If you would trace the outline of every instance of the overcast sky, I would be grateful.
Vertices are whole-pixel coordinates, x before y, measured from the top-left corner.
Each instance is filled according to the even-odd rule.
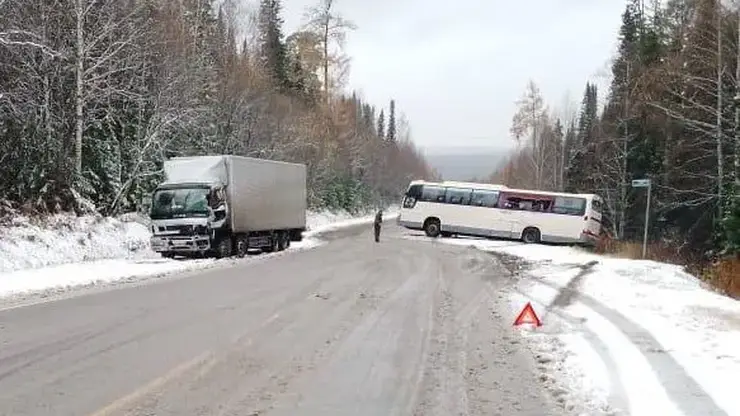
[[[451,146],[484,146],[507,147],[513,142],[508,133],[516,102],[530,77],[539,85],[550,105],[563,108],[566,95],[577,105],[580,100],[587,80],[608,83],[608,66],[615,50],[618,31],[625,2],[620,0],[336,0],[339,13],[359,27],[347,36],[347,53],[352,57],[349,87],[358,90],[369,102],[387,108],[390,98],[396,99],[398,109],[404,112],[409,120],[414,141],[422,147]],[[301,24],[303,12],[315,0],[283,0],[286,36]]]

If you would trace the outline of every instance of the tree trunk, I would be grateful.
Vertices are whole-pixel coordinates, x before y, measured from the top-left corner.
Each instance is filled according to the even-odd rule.
[[[540,165],[541,161],[539,160],[540,156],[540,145],[538,135],[538,123],[539,123],[536,104],[536,102],[533,98],[532,103],[532,112],[531,116],[532,124],[532,156],[534,160],[535,188],[536,189],[541,189],[541,178]]]
[[[327,7],[326,12],[324,30],[324,38],[323,42],[324,56],[324,66],[323,70],[324,74],[324,85],[326,97],[327,105],[329,102],[329,98],[330,94],[329,91],[329,54],[328,50],[330,18],[329,11],[329,7]]]
[[[83,0],[76,0],[75,4],[77,21],[76,22],[76,80],[75,103],[75,119],[76,123],[75,130],[75,174],[79,177],[82,173],[82,155],[83,123],[84,96],[83,85],[85,49],[83,28],[85,10]]]
[[[559,179],[559,189],[561,192],[565,192],[565,179],[566,147],[567,129],[563,134],[561,141],[561,145],[559,159],[560,159],[559,164],[558,181]]]
[[[717,210],[720,220],[724,217],[724,191],[723,187],[724,183],[724,156],[722,150],[722,74],[724,69],[722,66],[722,6],[719,0],[717,0],[717,135],[716,139],[717,143],[717,197],[719,201],[717,205]]]
[[[625,92],[623,113],[624,133],[622,143],[619,179],[620,189],[618,209],[618,238],[623,240],[626,226],[627,195],[628,179],[627,181],[628,169],[629,135],[629,93],[630,89],[626,88]],[[627,75],[626,80],[628,86],[631,82],[630,79],[632,66],[631,62],[627,62]]]
[[[331,10],[333,0],[324,0],[324,15],[323,37],[324,67],[323,65],[324,80],[325,98],[328,106],[330,100],[329,81],[329,42],[330,28],[332,19]]]
[[[722,116],[723,102],[722,81],[723,75],[722,52],[722,17],[720,0],[718,0],[717,9],[717,84],[716,132],[717,172],[718,212],[720,221],[724,215],[724,211],[723,207],[724,201],[723,196],[724,162],[722,136]]]
[[[736,48],[737,48],[736,55],[735,93],[734,101],[735,107],[734,156],[734,168],[733,172],[734,178],[734,197],[732,203],[733,208],[737,209],[737,205],[740,204],[740,120],[740,6],[738,6],[737,16],[738,20],[738,28]]]

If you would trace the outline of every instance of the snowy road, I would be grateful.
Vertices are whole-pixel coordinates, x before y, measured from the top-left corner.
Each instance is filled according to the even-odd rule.
[[[388,225],[379,244],[372,243],[370,227],[335,234],[327,245],[256,262],[237,263],[234,267],[205,270],[189,278],[168,280],[0,311],[0,415],[38,415],[422,415],[426,416],[483,415],[560,415],[543,387],[528,349],[511,325],[507,288],[514,284],[507,271],[495,257],[469,248],[438,244],[422,244],[404,239],[397,227]]]

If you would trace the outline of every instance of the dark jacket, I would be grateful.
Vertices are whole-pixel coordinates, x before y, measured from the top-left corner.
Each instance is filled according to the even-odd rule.
[[[378,211],[376,214],[374,221],[374,225],[377,227],[381,225],[383,220],[382,217],[382,211]]]

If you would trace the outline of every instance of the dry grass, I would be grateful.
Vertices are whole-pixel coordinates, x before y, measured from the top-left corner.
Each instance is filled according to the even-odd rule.
[[[724,293],[736,299],[740,299],[740,258],[736,257],[734,258],[727,258],[721,259],[706,267],[702,277]]]
[[[642,259],[642,243],[630,241],[622,241],[604,238],[599,243],[594,250],[601,254],[608,254],[614,257],[629,259]],[[647,247],[645,259],[675,264],[689,264],[689,259],[674,248],[663,245],[651,244]]]
[[[661,262],[686,266],[688,272],[698,276],[724,294],[740,300],[740,257],[721,258],[711,263],[697,257],[682,252],[674,247],[657,244],[652,244],[647,246],[646,259]],[[642,259],[642,244],[638,242],[626,242],[614,240],[603,240],[596,248],[596,252],[626,259]]]

